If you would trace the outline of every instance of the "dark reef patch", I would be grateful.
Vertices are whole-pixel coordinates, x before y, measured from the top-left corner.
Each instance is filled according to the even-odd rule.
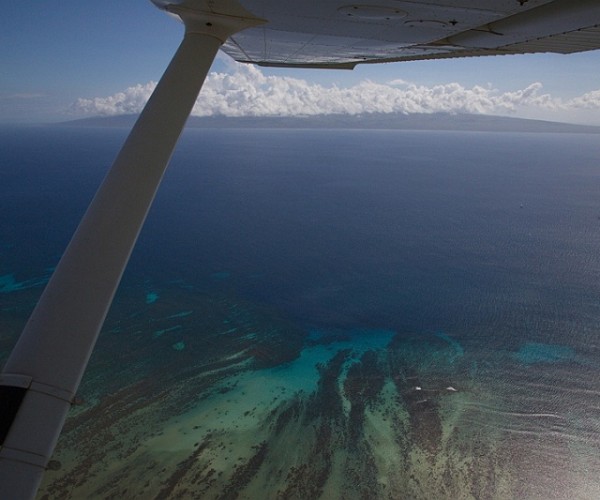
[[[366,406],[373,405],[383,386],[385,381],[385,376],[380,367],[377,353],[373,351],[368,351],[364,353],[359,361],[351,365],[346,375],[344,382],[344,392],[351,405],[349,419],[349,435],[350,443],[355,445],[361,436],[364,422],[364,414]]]

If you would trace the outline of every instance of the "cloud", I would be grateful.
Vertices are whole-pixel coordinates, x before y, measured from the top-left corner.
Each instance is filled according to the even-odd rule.
[[[406,114],[444,112],[457,113],[501,114],[514,113],[526,109],[550,112],[578,109],[600,109],[600,89],[566,101],[543,92],[543,85],[537,81],[523,89],[507,92],[501,92],[491,86],[475,86],[468,88],[458,83],[449,83],[431,86],[420,85],[402,80],[379,83],[367,80],[350,87],[324,86],[301,79],[283,76],[267,76],[258,67],[234,63],[228,72],[213,72],[209,74],[192,112],[196,116],[294,116],[298,115],[384,113],[398,112]],[[72,107],[74,112],[90,115],[114,115],[139,112],[153,91],[156,84],[151,82],[144,85],[139,84],[109,97],[77,100]]]
[[[593,110],[600,109],[600,90],[596,90],[587,93],[580,96],[567,101],[567,106],[571,108],[575,108]]]
[[[156,82],[150,82],[144,85],[140,84],[127,88],[124,92],[120,92],[111,96],[103,98],[99,97],[91,99],[78,99],[72,106],[73,111],[84,114],[108,116],[115,115],[139,113],[151,95],[156,85]]]
[[[403,86],[410,85],[410,82],[407,81],[403,79],[395,79],[388,82],[388,85],[393,86]]]

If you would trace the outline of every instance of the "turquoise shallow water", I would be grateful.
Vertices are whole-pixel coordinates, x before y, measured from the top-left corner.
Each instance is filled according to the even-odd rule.
[[[515,355],[518,360],[524,364],[562,362],[574,360],[575,356],[575,350],[569,347],[558,345],[551,345],[535,343],[526,343],[519,349]]]
[[[338,131],[190,131],[185,133],[140,238],[81,387],[82,405],[74,408],[57,449],[60,470],[48,472],[41,494],[51,498],[78,497],[330,498],[599,498],[600,364],[600,244],[599,227],[600,149],[594,136],[564,135]],[[6,356],[124,134],[122,130],[36,128],[2,131],[0,209],[0,352]]]

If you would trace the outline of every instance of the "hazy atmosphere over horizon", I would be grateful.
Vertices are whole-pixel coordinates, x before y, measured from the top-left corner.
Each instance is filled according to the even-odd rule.
[[[436,112],[479,113],[600,125],[600,77],[597,72],[600,51],[571,55],[540,55],[495,57],[358,66],[354,71],[330,70],[264,69],[237,63],[224,54],[215,61],[193,113],[198,116],[282,116],[339,113],[357,114],[375,112],[424,113]],[[0,82],[0,123],[53,122],[98,115],[107,116],[140,112],[181,40],[182,26],[144,0],[124,3],[114,0],[84,5],[70,0],[53,9],[27,0],[5,6],[1,39],[0,62],[7,70]]]

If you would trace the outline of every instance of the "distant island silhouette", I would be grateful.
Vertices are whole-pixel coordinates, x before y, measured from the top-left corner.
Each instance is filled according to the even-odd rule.
[[[469,114],[434,113],[429,114],[375,113],[354,114],[337,114],[302,116],[254,116],[236,117],[224,116],[190,117],[186,126],[190,128],[279,128],[302,129],[358,129],[456,131],[507,132],[540,133],[583,133],[600,134],[600,126],[581,125],[547,121],[487,115]],[[58,125],[69,126],[112,127],[132,127],[138,115],[128,114],[115,116],[100,116],[62,122]]]

